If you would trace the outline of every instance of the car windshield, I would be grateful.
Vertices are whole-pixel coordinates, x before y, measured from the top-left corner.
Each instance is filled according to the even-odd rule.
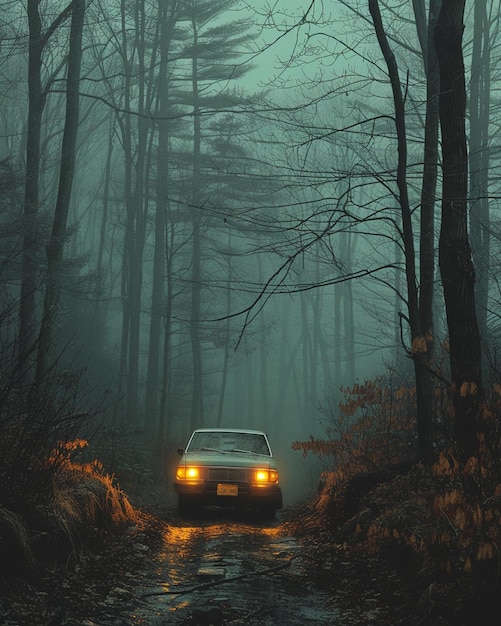
[[[191,440],[186,452],[203,451],[214,451],[226,453],[233,452],[249,454],[257,454],[271,456],[271,452],[264,435],[260,433],[248,433],[217,431],[196,431]]]

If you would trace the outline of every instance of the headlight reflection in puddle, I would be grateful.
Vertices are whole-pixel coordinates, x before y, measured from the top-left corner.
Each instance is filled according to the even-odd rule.
[[[166,531],[163,538],[164,544],[164,549],[159,555],[157,571],[166,580],[161,586],[166,593],[173,593],[173,588],[181,584],[186,583],[186,575],[190,562],[194,564],[197,558],[196,552],[193,549],[193,545],[196,540],[196,536],[200,534],[200,528],[194,527],[185,527],[171,526]]]

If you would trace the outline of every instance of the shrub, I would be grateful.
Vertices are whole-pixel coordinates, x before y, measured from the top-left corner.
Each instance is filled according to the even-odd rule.
[[[345,398],[336,408],[328,407],[328,424],[326,428],[326,439],[316,439],[312,437],[306,442],[293,442],[292,449],[302,450],[304,457],[310,452],[319,456],[331,456],[334,470],[355,474],[394,464],[410,456],[416,456],[415,420],[413,408],[415,391],[415,387],[403,385],[395,387],[391,384],[385,385],[383,380],[376,380],[354,385],[351,389],[342,389]]]
[[[134,509],[125,493],[114,483],[113,478],[102,471],[102,466],[97,460],[90,463],[77,463],[71,457],[86,447],[87,442],[83,440],[75,440],[68,442],[61,442],[51,451],[43,470],[44,498],[38,498],[31,511],[25,506],[22,513],[0,507],[0,574],[7,575],[11,573],[12,558],[19,564],[18,573],[27,573],[34,568],[35,559],[64,557],[94,540],[96,531],[103,529],[115,529],[131,523],[138,524],[142,522],[141,514]]]

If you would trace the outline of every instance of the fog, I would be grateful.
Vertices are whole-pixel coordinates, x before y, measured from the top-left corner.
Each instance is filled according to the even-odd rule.
[[[347,389],[367,379],[394,373],[412,385],[404,246],[396,181],[397,153],[391,89],[365,3],[278,0],[274,2],[113,0],[67,3],[45,0],[40,3],[1,1],[0,91],[1,327],[5,385],[10,389],[44,388],[62,399],[68,413],[85,415],[77,429],[98,443],[107,437],[169,452],[184,443],[193,429],[205,425],[264,429],[283,464],[284,493],[290,501],[314,489],[321,469],[328,461],[290,450],[293,442],[323,437]],[[408,185],[415,229],[419,222],[426,87],[424,63],[410,7],[384,7],[384,18],[405,86],[408,133]],[[445,339],[445,315],[437,279],[434,321],[437,343]],[[499,179],[485,181],[490,195],[499,195]],[[464,53],[471,60],[470,43]]]

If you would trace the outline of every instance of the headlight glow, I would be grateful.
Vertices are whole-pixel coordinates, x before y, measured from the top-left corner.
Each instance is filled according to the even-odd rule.
[[[176,476],[180,480],[191,480],[199,478],[199,469],[196,467],[189,467],[181,466],[177,468]]]
[[[254,473],[254,481],[261,484],[266,483],[278,483],[278,472],[272,469],[270,470],[266,470],[256,470]]]

